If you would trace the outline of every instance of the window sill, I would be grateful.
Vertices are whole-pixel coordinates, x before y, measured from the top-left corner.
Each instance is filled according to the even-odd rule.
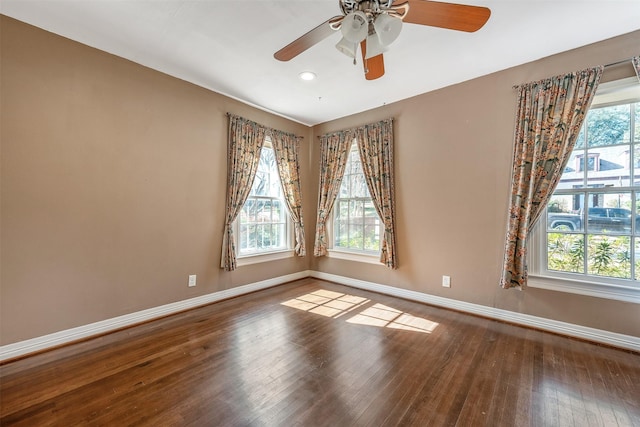
[[[528,286],[532,288],[537,288],[576,294],[640,304],[640,288],[628,286],[611,285],[546,276],[536,275],[529,275]]]
[[[295,255],[293,249],[286,249],[280,251],[247,255],[237,256],[237,266],[241,266],[273,261],[276,260],[292,257]]]
[[[380,256],[377,252],[373,254],[361,252],[355,252],[343,250],[335,249],[329,249],[327,255],[328,257],[333,258],[346,260],[379,265],[382,265],[379,260]]]

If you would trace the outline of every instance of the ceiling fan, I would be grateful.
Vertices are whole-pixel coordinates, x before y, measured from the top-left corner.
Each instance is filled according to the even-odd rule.
[[[383,52],[399,35],[403,22],[469,32],[474,32],[480,29],[489,19],[491,12],[488,8],[426,0],[408,0],[394,5],[394,0],[338,0],[343,15],[331,18],[300,37],[275,53],[274,57],[281,61],[288,61],[326,38],[340,29],[343,37],[335,47],[355,61],[358,45],[360,46],[366,80],[374,80],[384,75]]]

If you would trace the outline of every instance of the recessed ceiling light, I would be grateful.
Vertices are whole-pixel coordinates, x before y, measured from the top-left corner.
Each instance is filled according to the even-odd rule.
[[[307,81],[309,81],[313,80],[317,77],[315,73],[308,71],[304,71],[299,74],[300,79]]]

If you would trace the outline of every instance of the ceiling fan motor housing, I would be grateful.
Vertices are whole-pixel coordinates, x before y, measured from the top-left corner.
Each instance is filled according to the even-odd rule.
[[[342,11],[344,15],[357,11],[361,11],[365,13],[369,16],[379,14],[384,9],[390,8],[394,0],[386,0],[382,1],[376,0],[339,0],[339,4]]]
[[[400,8],[391,8],[393,0],[339,0],[339,5],[345,16],[340,20],[330,24],[334,29],[341,29],[344,38],[351,43],[358,43],[370,36],[378,36],[375,42],[381,44],[380,48],[386,47],[398,37],[402,24],[402,18],[408,9],[406,5]]]

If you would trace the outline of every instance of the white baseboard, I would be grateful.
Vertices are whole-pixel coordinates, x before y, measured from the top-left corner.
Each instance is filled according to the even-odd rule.
[[[510,311],[437,296],[399,288],[317,271],[310,271],[312,277],[366,290],[451,309],[534,328],[582,339],[640,352],[640,337],[631,336],[568,323]]]
[[[27,340],[0,346],[0,362],[51,348],[76,341],[155,319],[218,301],[246,294],[310,276],[310,271],[306,270],[300,272],[278,277],[225,290],[132,313],[66,330]]]
[[[306,270],[299,272],[241,286],[226,290],[152,308],[27,340],[0,346],[0,362],[113,331],[204,305],[264,289],[307,277],[311,277],[334,282],[348,286],[433,305],[535,328],[608,345],[640,352],[640,338],[636,337],[514,312],[413,291],[317,271]]]

